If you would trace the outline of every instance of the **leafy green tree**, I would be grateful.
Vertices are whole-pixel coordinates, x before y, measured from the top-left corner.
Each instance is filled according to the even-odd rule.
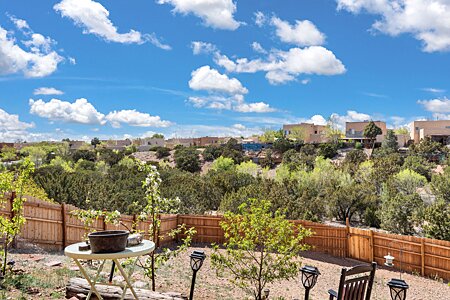
[[[290,149],[292,149],[294,146],[289,140],[284,137],[283,137],[276,139],[273,144],[273,150],[281,154],[283,154],[284,153]]]
[[[408,169],[404,169],[393,176],[392,183],[397,190],[405,194],[412,194],[416,193],[417,188],[423,187],[428,183],[425,177],[419,174],[414,171]]]
[[[440,143],[432,141],[429,137],[425,137],[427,138],[421,140],[419,144],[412,144],[409,149],[411,153],[421,156],[425,158],[430,161],[433,160],[439,160],[444,159],[447,154],[448,156],[448,149]]]
[[[433,192],[436,196],[437,197],[446,201],[446,202],[450,202],[450,167],[446,167],[443,174],[433,174],[431,182],[431,188]]]
[[[1,149],[1,157],[2,161],[12,161],[16,159],[17,157],[17,152],[15,148],[13,147],[6,146],[2,148]]]
[[[324,143],[319,145],[318,154],[318,155],[323,157],[326,158],[330,158],[330,159],[336,156],[338,147],[337,143]]]
[[[158,139],[156,138],[163,139],[164,137],[164,135],[159,133],[155,133],[151,138],[153,138]]]
[[[232,170],[236,167],[235,166],[233,159],[221,156],[215,160],[214,161],[211,166],[211,170],[218,171],[225,171]]]
[[[397,136],[396,136],[394,131],[392,130],[387,130],[387,133],[382,143],[382,147],[389,150],[393,152],[396,152],[398,149],[398,145]]]
[[[26,221],[23,210],[25,200],[26,202],[25,193],[26,187],[29,183],[31,175],[34,170],[34,163],[27,159],[25,159],[20,166],[16,173],[8,172],[0,173],[0,195],[7,193],[11,193],[15,192],[11,210],[13,217],[9,218],[4,216],[0,216],[0,239],[3,240],[3,247],[0,253],[0,260],[1,258],[0,266],[1,270],[0,275],[6,275],[8,248],[16,236],[20,234],[22,227]],[[0,209],[5,207],[5,198],[0,196]]]
[[[424,176],[430,181],[432,176],[432,171],[434,168],[434,164],[429,162],[428,160],[421,156],[417,155],[409,155],[404,159],[403,168],[404,169],[409,169],[414,171]]]
[[[278,138],[280,138],[284,136],[282,130],[265,130],[263,134],[259,137],[259,141],[263,143],[272,143]]]
[[[203,214],[209,211],[217,210],[220,204],[222,197],[222,192],[220,188],[212,183],[212,181],[208,179],[210,175],[205,176],[201,176],[189,172],[176,169],[169,169],[165,170],[161,170],[161,179],[162,177],[161,192],[162,196],[168,198],[173,198],[178,197],[181,201],[181,205],[179,213],[190,214]]]
[[[410,133],[410,132],[408,128],[406,127],[399,127],[394,130],[395,134],[400,135],[408,135],[409,137]]]
[[[156,154],[157,158],[161,159],[162,158],[170,156],[170,149],[166,147],[158,147],[156,150]]]
[[[116,164],[124,157],[124,153],[121,151],[104,148],[105,149],[99,149],[95,152],[97,152],[96,160],[102,161],[106,162],[109,166],[112,166]],[[91,160],[92,162],[92,157],[90,153],[87,157],[88,158],[82,158],[86,160]]]
[[[289,134],[287,137],[292,140],[297,141],[304,141],[306,137],[306,133],[304,129],[301,127],[295,127],[291,129]]]
[[[44,161],[44,160],[47,155],[49,151],[46,147],[38,145],[34,146],[27,146],[21,149],[20,152],[22,154],[29,157],[32,162],[37,166],[43,165]]]
[[[205,161],[212,161],[215,159],[216,159],[221,156],[223,151],[223,147],[214,145],[207,145],[205,149],[202,154]]]
[[[275,162],[273,156],[273,152],[271,149],[267,149],[265,152],[265,157],[260,159],[260,161],[259,162],[262,168],[269,168],[269,169],[274,167],[275,166]]]
[[[398,191],[396,188],[389,184],[385,184],[381,196],[380,218],[381,222],[381,228],[397,234],[411,235],[415,234],[415,227],[419,222],[420,213],[423,208],[423,201],[417,193],[406,194]]]
[[[75,150],[71,155],[72,160],[73,162],[77,162],[81,159],[93,162],[95,162],[97,158],[97,156],[95,152],[90,150]],[[105,160],[105,161],[107,160],[103,159],[101,160]]]
[[[91,141],[91,145],[94,146],[95,149],[97,146],[97,145],[101,144],[101,143],[98,137],[94,137]]]
[[[260,169],[258,165],[251,161],[248,161],[244,162],[240,163],[242,164],[236,165],[236,171],[239,173],[248,174],[254,177],[256,177],[259,175]]]
[[[363,150],[357,149],[353,149],[347,153],[343,162],[343,165],[353,172],[357,169],[359,165],[368,159],[367,155],[366,154]]]
[[[279,210],[274,214],[270,211],[271,206],[268,201],[251,199],[248,204],[244,203],[239,208],[240,214],[226,213],[224,220],[221,224],[227,242],[223,244],[227,249],[221,252],[216,246],[211,256],[212,265],[216,270],[230,272],[234,278],[231,282],[251,295],[257,300],[262,300],[262,292],[266,285],[277,281],[295,278],[298,274],[301,263],[298,258],[301,251],[309,249],[304,242],[304,238],[311,235],[311,232],[288,221]]]
[[[334,144],[338,144],[340,139],[344,136],[343,132],[342,131],[338,129],[337,125],[333,124],[333,122],[329,122],[329,123],[326,128],[325,133],[326,138],[332,143]]]
[[[177,149],[174,154],[175,164],[176,162],[176,167],[181,170],[190,171],[188,172],[194,173],[200,171],[201,169],[199,157],[197,150],[192,148],[180,148],[182,149]]]
[[[382,132],[381,128],[376,125],[373,121],[370,121],[365,127],[363,132],[363,136],[369,139],[372,145],[372,150],[375,146],[375,141],[377,137],[377,136],[382,134]]]
[[[438,199],[435,203],[432,204],[425,209],[423,218],[424,222],[423,227],[424,233],[426,237],[449,241],[450,241],[450,202],[442,199]]]

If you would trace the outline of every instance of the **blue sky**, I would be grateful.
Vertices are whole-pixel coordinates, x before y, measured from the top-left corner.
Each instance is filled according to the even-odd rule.
[[[280,128],[283,123],[302,122],[326,123],[330,117],[341,126],[348,120],[383,119],[392,127],[402,126],[415,119],[429,118],[450,119],[450,101],[447,97],[450,89],[450,4],[445,0],[284,0],[280,1],[250,0],[142,0],[114,1],[94,0],[32,1],[0,1],[0,140],[87,139],[97,136],[104,138],[142,137],[155,132],[164,133],[167,137],[213,135],[250,135],[268,128]]]

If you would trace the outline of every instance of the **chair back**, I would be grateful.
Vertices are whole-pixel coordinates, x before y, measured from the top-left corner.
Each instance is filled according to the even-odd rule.
[[[376,263],[372,261],[371,265],[359,265],[349,269],[343,268],[341,272],[340,282],[339,287],[337,300],[370,300],[371,293],[375,274],[376,267]],[[354,275],[358,275],[362,274],[364,275],[362,276],[353,277]]]

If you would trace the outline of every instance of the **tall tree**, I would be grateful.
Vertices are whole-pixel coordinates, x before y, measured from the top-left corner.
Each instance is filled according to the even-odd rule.
[[[372,145],[372,150],[374,149],[377,136],[382,134],[382,132],[381,128],[376,125],[373,121],[371,121],[365,126],[363,134],[364,136],[365,137],[369,139]]]
[[[274,214],[271,210],[270,201],[251,199],[248,206],[245,202],[239,208],[240,214],[226,213],[224,220],[221,224],[226,240],[226,251],[220,251],[216,246],[211,257],[213,267],[219,271],[226,270],[233,275],[232,283],[243,289],[257,300],[263,299],[262,293],[266,285],[280,280],[293,279],[298,275],[301,262],[297,259],[301,251],[308,249],[304,242],[304,238],[312,234],[309,230],[304,229],[301,225],[297,226],[285,219],[284,214],[278,209]]]
[[[394,130],[388,130],[386,135],[382,143],[382,147],[391,151],[397,151],[398,149],[398,143],[397,138],[395,134]]]

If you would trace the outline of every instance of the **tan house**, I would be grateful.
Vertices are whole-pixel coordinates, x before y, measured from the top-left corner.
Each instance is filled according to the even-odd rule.
[[[369,124],[370,121],[364,121],[360,122],[346,122],[346,124],[345,139],[350,140],[354,140],[359,142],[363,142],[368,139],[364,136],[364,131],[365,127]],[[382,134],[377,136],[376,141],[377,142],[381,143],[384,139],[385,135],[387,134],[387,130],[386,123],[382,121],[373,121],[377,127],[378,126],[382,131]]]
[[[426,137],[428,137],[435,141],[439,142],[446,145],[450,144],[450,120],[434,120],[429,121],[413,121],[410,125],[410,133],[411,139],[414,143],[418,143]]]
[[[326,125],[317,125],[310,123],[300,123],[298,124],[289,124],[283,125],[283,130],[284,134],[288,137],[296,131],[299,131],[302,136],[305,143],[324,143],[328,141],[326,137]]]

